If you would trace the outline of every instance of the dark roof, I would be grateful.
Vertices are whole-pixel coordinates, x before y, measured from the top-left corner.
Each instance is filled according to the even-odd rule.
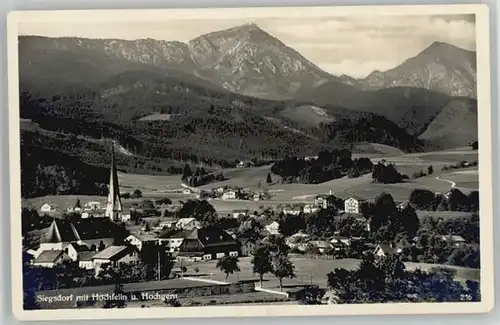
[[[34,261],[34,263],[52,263],[56,261],[56,259],[60,257],[63,253],[63,251],[61,250],[45,250],[47,251],[43,251]]]
[[[54,219],[48,229],[46,233],[41,236],[41,243],[51,243],[68,242],[77,241],[80,239],[77,231],[74,226],[69,222],[64,220],[58,219]]]
[[[41,242],[46,243],[71,242],[75,242],[80,240],[84,240],[120,237],[122,229],[108,218],[89,218],[87,219],[81,219],[73,223],[68,220],[55,219],[45,234],[41,237]]]
[[[78,259],[80,261],[92,261],[93,257],[97,254],[96,253],[95,251],[84,251],[79,254]]]
[[[380,248],[382,249],[384,253],[388,253],[390,254],[396,252],[396,248],[394,247],[392,247],[388,244],[379,244]]]
[[[167,229],[163,231],[158,235],[158,238],[164,239],[167,238],[184,238],[184,239],[188,238],[192,238],[194,229],[189,230],[185,229]]]
[[[205,227],[198,229],[194,229],[192,234],[190,238],[197,238],[205,246],[213,244],[218,244],[226,242],[235,243],[235,239],[225,231],[215,227]]]
[[[83,252],[91,250],[90,249],[89,247],[85,245],[81,245],[76,243],[72,243],[71,246],[73,246],[75,250],[75,251],[79,252]]]

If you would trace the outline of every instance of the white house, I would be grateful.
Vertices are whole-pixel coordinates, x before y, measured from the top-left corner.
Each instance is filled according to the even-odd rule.
[[[280,234],[280,227],[278,222],[277,221],[273,221],[265,225],[265,229],[272,235],[276,235]]]
[[[233,218],[237,218],[241,215],[245,216],[248,215],[249,211],[245,209],[236,209],[238,210],[233,210],[231,213]]]
[[[401,248],[397,248],[392,245],[384,244],[380,244],[376,246],[373,253],[375,256],[382,257],[395,254],[398,254],[402,252],[402,250]]]
[[[317,248],[320,253],[323,254],[329,251],[332,247],[332,246],[329,241],[316,240],[314,241],[310,241],[309,244]]]
[[[44,203],[40,209],[40,211],[45,213],[49,213],[57,211],[57,206],[55,204],[51,203]]]
[[[182,229],[186,229],[190,230],[191,229],[200,228],[201,226],[200,222],[194,218],[182,218],[178,220],[176,224],[176,228]]]
[[[67,254],[71,260],[76,261],[80,260],[79,259],[79,255],[83,252],[90,251],[90,249],[89,247],[85,245],[81,245],[77,243],[71,243],[65,249]]]
[[[281,211],[285,214],[292,215],[299,215],[302,211],[303,210],[297,207],[286,207]]]
[[[134,233],[129,235],[125,240],[135,247],[140,251],[144,248],[145,245],[150,244],[154,244],[159,243],[159,238],[150,234],[144,233],[140,232],[142,233]]]
[[[184,194],[192,194],[192,190],[188,188],[184,188],[182,192]]]
[[[160,222],[156,228],[155,226],[155,230],[161,230],[170,228],[174,228],[177,222],[176,220],[170,218]]]
[[[127,246],[109,246],[102,251],[96,254],[92,259],[96,273],[97,275],[104,265],[109,264],[116,265],[122,263],[127,263],[134,262],[139,260],[138,256]]]
[[[351,213],[356,214],[360,213],[359,210],[359,202],[358,200],[351,197],[344,201],[344,209],[345,213]]]
[[[92,211],[101,210],[102,208],[101,202],[95,201],[88,201],[90,202],[85,203],[83,210],[86,211]]]
[[[306,204],[308,205],[305,205],[303,209],[303,213],[308,214],[314,213],[318,211],[319,209],[319,207],[318,207],[310,204]]]
[[[224,200],[229,200],[236,199],[236,192],[232,190],[227,190],[229,191],[224,192],[221,197]]]

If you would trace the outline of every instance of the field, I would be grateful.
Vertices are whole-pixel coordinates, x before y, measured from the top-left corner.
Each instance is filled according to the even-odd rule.
[[[337,268],[352,270],[357,268],[359,264],[359,260],[353,259],[319,259],[300,257],[292,257],[291,260],[295,267],[295,271],[296,277],[291,279],[283,279],[283,284],[284,290],[291,289],[304,285],[314,284],[324,288],[327,284],[327,274]],[[480,270],[460,267],[420,263],[410,263],[405,263],[407,270],[416,270],[414,269],[429,270],[432,268],[441,266],[457,270],[456,278],[458,281],[473,280],[479,281]],[[204,278],[220,281],[225,281],[225,274],[216,268],[217,261],[204,262],[188,264],[183,264],[188,268],[187,272],[192,273],[194,268],[197,267],[200,274],[209,274]],[[245,257],[239,259],[240,272],[228,276],[228,282],[243,280],[258,280],[260,276],[252,274],[252,269],[251,258]],[[264,275],[263,288],[279,291],[279,280],[271,274]]]
[[[394,163],[399,171],[410,176],[415,172],[421,171],[427,171],[428,166],[432,165],[434,170],[433,174],[397,184],[376,184],[372,182],[371,175],[365,175],[358,178],[350,179],[346,177],[319,184],[281,184],[278,176],[272,174],[273,184],[267,185],[265,181],[271,166],[264,166],[252,168],[235,168],[223,170],[223,174],[229,179],[225,181],[201,186],[200,189],[209,189],[224,186],[234,186],[256,190],[260,185],[267,187],[272,195],[272,199],[265,201],[226,201],[214,199],[210,202],[219,211],[230,211],[236,209],[244,209],[257,210],[261,207],[274,207],[278,205],[311,202],[316,195],[329,193],[342,198],[352,196],[363,199],[372,200],[383,192],[390,193],[396,201],[403,201],[408,199],[410,193],[416,188],[422,188],[437,192],[444,192],[455,186],[465,192],[478,189],[478,180],[477,167],[460,170],[452,170],[442,171],[442,167],[461,162],[477,160],[477,152],[465,149],[458,149],[440,152],[408,154],[392,156],[384,155],[370,158],[375,163],[383,159],[387,162]],[[126,207],[141,200],[145,198],[154,199],[169,197],[174,203],[197,197],[193,194],[181,194],[180,175],[166,176],[144,175],[119,173],[121,192],[131,192],[136,189],[140,189],[144,195],[142,199],[127,199],[122,201]],[[23,205],[32,206],[39,209],[43,203],[51,201],[63,209],[73,205],[78,196],[49,196],[45,197],[23,200]],[[82,203],[93,200],[105,203],[107,197],[79,196]],[[386,152],[396,153],[393,149]]]

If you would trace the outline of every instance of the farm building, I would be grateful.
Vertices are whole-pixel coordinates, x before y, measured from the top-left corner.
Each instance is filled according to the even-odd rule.
[[[97,275],[104,265],[109,264],[116,265],[122,263],[129,263],[137,261],[139,259],[136,253],[128,246],[110,246],[95,255],[94,255],[92,259],[96,273]]]
[[[231,200],[236,199],[236,192],[233,190],[229,190],[225,192],[224,192],[221,197],[224,200]]]
[[[200,222],[194,218],[180,218],[176,223],[176,228],[181,229],[192,229],[201,227]]]
[[[61,263],[66,260],[67,260],[71,259],[67,256],[63,250],[49,250],[41,252],[33,261],[32,264],[35,266],[41,267],[52,268],[56,265]]]
[[[40,209],[41,212],[46,213],[56,212],[57,210],[57,206],[55,204],[49,202],[49,203],[44,203]]]
[[[373,252],[374,255],[378,257],[382,257],[401,253],[403,249],[395,247],[391,244],[378,244],[375,248]]]
[[[344,211],[347,213],[359,214],[360,212],[360,201],[354,198],[350,197],[344,201]]]
[[[159,243],[159,238],[157,238],[157,237],[147,233],[140,232],[138,233],[134,233],[129,235],[125,240],[135,247],[140,251],[146,246],[149,245],[153,245]]]
[[[205,260],[218,259],[226,255],[233,256],[239,256],[241,253],[241,246],[239,242],[233,238],[226,232],[215,227],[203,227],[205,228],[194,229],[184,234],[184,239],[179,249],[178,259]]]

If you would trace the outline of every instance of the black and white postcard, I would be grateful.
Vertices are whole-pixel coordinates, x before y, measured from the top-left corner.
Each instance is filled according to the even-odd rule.
[[[387,314],[482,313],[493,307],[493,270],[489,29],[487,5],[418,5],[408,6],[313,7],[12,12],[8,18],[10,171],[13,305],[16,316],[23,320]]]

